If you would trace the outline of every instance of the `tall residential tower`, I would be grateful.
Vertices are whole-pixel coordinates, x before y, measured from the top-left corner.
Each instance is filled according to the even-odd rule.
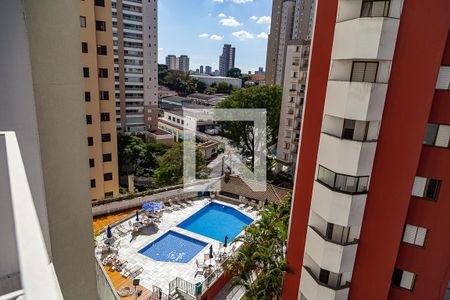
[[[119,194],[117,148],[117,138],[115,122],[116,116],[114,96],[114,79],[112,26],[110,1],[80,1],[81,51],[82,55],[84,83],[85,87],[84,98],[86,109],[87,144],[89,151],[89,160],[90,176],[91,200],[116,196]]]
[[[152,131],[157,129],[158,82],[158,70],[157,57],[158,53],[157,38],[157,1],[132,0],[134,1],[112,0],[113,31],[114,49],[115,91],[116,109],[117,115],[116,124],[118,129],[125,132]]]
[[[450,205],[450,1],[436,0],[431,3],[417,0],[366,1],[328,0],[318,2],[303,120],[301,142],[288,243],[287,260],[291,270],[284,278],[283,299],[327,300],[332,299],[443,299],[448,290],[450,278],[450,221],[448,215]]]
[[[235,48],[233,47],[229,44],[225,44],[223,47],[222,55],[220,55],[219,60],[219,75],[222,76],[226,76],[229,70],[235,67]]]

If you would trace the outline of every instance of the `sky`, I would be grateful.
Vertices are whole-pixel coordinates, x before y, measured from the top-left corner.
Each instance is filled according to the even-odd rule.
[[[170,54],[179,55],[184,54],[190,56],[190,69],[194,70],[201,65],[211,65],[213,70],[218,69],[218,60],[222,50],[223,44],[228,43],[233,45],[236,49],[235,66],[239,68],[244,72],[257,70],[259,66],[265,68],[267,45],[267,37],[270,27],[270,21],[272,0],[158,0],[158,62],[164,64],[166,56]]]

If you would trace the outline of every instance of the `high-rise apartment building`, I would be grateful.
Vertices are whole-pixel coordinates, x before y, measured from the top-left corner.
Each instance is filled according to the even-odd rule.
[[[83,81],[83,67],[89,67],[89,75],[97,77],[98,68],[110,67],[110,62],[102,56],[96,57],[97,45],[108,45],[108,39],[102,36],[104,32],[96,32],[96,20],[106,22],[101,13],[97,14],[92,2],[51,0],[45,2],[29,0],[20,1],[8,0],[2,2],[0,13],[0,63],[2,70],[0,77],[0,228],[0,299],[81,299],[92,300],[99,299],[96,284],[95,261],[93,250],[92,221],[89,181],[91,177],[88,161],[92,153],[87,144],[88,132],[94,135],[97,146],[102,144],[96,132],[100,130],[100,113],[91,113],[98,126],[86,130],[87,104],[94,105],[99,93],[98,88],[108,86]],[[89,53],[94,55],[87,58],[80,55],[81,42],[85,37]],[[88,83],[91,88],[91,103],[86,103],[84,97]],[[80,5],[82,5],[81,21],[87,27],[80,30]],[[100,102],[102,111],[109,112],[102,105],[108,108],[108,103]],[[82,30],[92,30],[93,36],[86,34]]]
[[[152,131],[157,129],[158,79],[158,68],[157,57],[158,53],[157,38],[157,1],[150,1],[138,0],[128,1],[112,0],[113,38],[114,44],[115,93],[117,118],[116,125],[119,130],[127,132],[133,132]]]
[[[229,70],[235,67],[235,48],[231,46],[233,45],[228,44],[224,44],[222,54],[219,58],[219,75],[222,76],[226,76]]]
[[[203,74],[204,72],[204,67],[202,64],[199,69],[200,74]]]
[[[178,60],[176,56],[177,55],[167,55],[166,58],[166,66],[167,66],[169,70],[178,70],[179,66],[178,65]]]
[[[208,74],[212,74],[212,67],[210,66],[205,66],[205,73]]]
[[[112,23],[111,16],[111,1],[80,1],[81,50],[83,65],[83,74],[85,87],[84,98],[86,109],[85,123],[87,128],[87,143],[89,151],[89,161],[85,162],[90,166],[90,184],[92,200],[115,196],[119,194],[117,151],[116,117],[114,95]]]
[[[179,71],[181,71],[185,73],[189,73],[189,57],[186,55],[180,55],[179,60]]]
[[[271,65],[274,71],[271,76],[276,79],[274,83],[271,79],[271,84],[281,84],[283,88],[282,105],[281,110],[277,149],[277,171],[283,171],[293,176],[297,159],[302,113],[304,102],[308,67],[310,42],[314,12],[314,0],[299,0],[295,1],[288,1],[284,3],[279,33],[273,35],[279,37],[278,43],[278,55],[275,61],[275,67]],[[286,32],[285,28],[291,29],[291,32]],[[273,59],[268,56],[268,63]],[[293,18],[289,19],[286,14],[291,17],[293,13]],[[293,21],[291,25],[284,23]],[[289,38],[288,42],[285,38]]]
[[[450,251],[449,219],[450,203],[450,39],[450,2],[446,0],[426,2],[420,0],[362,1],[330,0],[318,1],[302,128],[300,149],[287,250],[287,261],[291,271],[284,278],[283,299],[444,299],[448,298]]]

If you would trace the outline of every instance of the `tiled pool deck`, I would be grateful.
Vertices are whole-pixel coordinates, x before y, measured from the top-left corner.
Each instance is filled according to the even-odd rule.
[[[119,258],[128,261],[128,266],[137,265],[142,266],[144,270],[138,277],[141,285],[150,290],[154,285],[160,287],[166,294],[169,289],[169,282],[178,277],[192,283],[200,282],[205,279],[200,275],[195,277],[196,267],[196,259],[200,262],[204,262],[204,254],[209,253],[209,246],[213,245],[214,252],[218,250],[219,241],[182,229],[175,226],[210,203],[209,199],[195,200],[192,205],[172,212],[164,212],[160,223],[157,230],[152,225],[148,230],[144,230],[138,235],[132,238],[131,232],[123,237],[119,237],[115,232],[113,227],[114,236],[119,244],[119,250],[118,254]],[[187,263],[176,263],[156,261],[137,252],[170,230],[174,231],[207,243],[208,245],[203,249]],[[246,212],[234,205],[214,200],[215,202],[235,208],[251,218],[255,220],[257,215],[256,211]],[[104,238],[104,234],[98,237],[99,243]],[[129,220],[126,220],[122,223],[127,224]],[[134,222],[134,216],[130,221]]]

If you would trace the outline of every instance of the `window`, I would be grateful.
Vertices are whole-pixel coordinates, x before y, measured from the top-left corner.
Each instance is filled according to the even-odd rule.
[[[84,16],[80,16],[80,25],[82,28],[86,28],[86,17]]]
[[[88,146],[93,146],[94,145],[93,138],[94,137],[88,137]]]
[[[84,95],[85,102],[90,102],[91,100],[91,96],[90,92],[85,92]]]
[[[363,0],[361,12],[361,17],[387,17],[389,14],[390,5],[390,1],[376,0]]]
[[[404,231],[403,237],[402,241],[406,243],[415,245],[420,246],[424,246],[424,244],[427,232],[427,229],[425,228],[420,227],[412,225],[406,224]]]
[[[105,33],[106,29],[106,23],[104,21],[100,21],[96,20],[96,30],[99,31],[104,31]]]
[[[317,181],[325,185],[333,190],[338,192],[354,194],[361,193],[366,193],[368,189],[368,182],[369,176],[364,176],[358,177],[352,176],[336,173],[324,167],[319,165],[318,172]]]
[[[110,114],[108,113],[101,113],[100,116],[100,118],[102,122],[106,121],[110,121]]]
[[[378,62],[365,62],[355,61],[354,63],[353,61],[351,76],[351,81],[360,82],[375,82],[376,80],[377,73],[378,67]]]
[[[91,188],[95,188],[96,186],[96,180],[95,179],[91,179],[90,182],[90,184]]]
[[[411,290],[415,287],[414,286],[416,275],[414,273],[402,270],[396,268],[393,273],[392,284],[395,286]]]
[[[440,180],[416,176],[415,179],[413,187],[412,194],[413,196],[427,199],[432,200],[436,200],[437,197],[440,184]]]
[[[86,123],[88,124],[92,124],[92,115],[86,115]]]
[[[99,78],[108,78],[108,69],[106,68],[99,68]]]
[[[89,43],[85,42],[80,43],[82,44],[82,53],[88,53],[88,44]]]
[[[112,161],[112,154],[110,153],[106,153],[108,154],[103,154],[103,162],[108,162]]]
[[[440,69],[437,82],[436,85],[436,89],[443,90],[449,90],[450,88],[450,66],[441,66]]]
[[[343,139],[348,139],[352,140],[353,138],[355,127],[356,121],[354,120],[344,119],[344,122],[342,136]]]
[[[107,133],[108,134],[102,134],[102,142],[110,142],[111,140],[111,134]]]
[[[89,159],[89,164],[90,168],[96,167],[95,166],[95,160],[93,159]]]
[[[96,6],[99,6],[104,7],[105,5],[105,1],[103,0],[95,0],[95,2],[94,2]]]
[[[107,55],[107,46],[103,45],[97,45],[97,55]]]
[[[104,181],[110,181],[114,178],[113,177],[112,173],[105,173],[104,176]]]
[[[100,100],[109,100],[109,91],[100,91],[99,96]]]
[[[89,76],[89,68],[87,67],[83,67],[83,74],[84,78],[89,78],[90,74]]]
[[[440,147],[446,148],[450,148],[450,125],[445,125],[429,123],[427,126],[425,133],[424,142],[425,145]]]
[[[106,192],[104,195],[105,198],[109,198],[113,197],[113,192]]]

